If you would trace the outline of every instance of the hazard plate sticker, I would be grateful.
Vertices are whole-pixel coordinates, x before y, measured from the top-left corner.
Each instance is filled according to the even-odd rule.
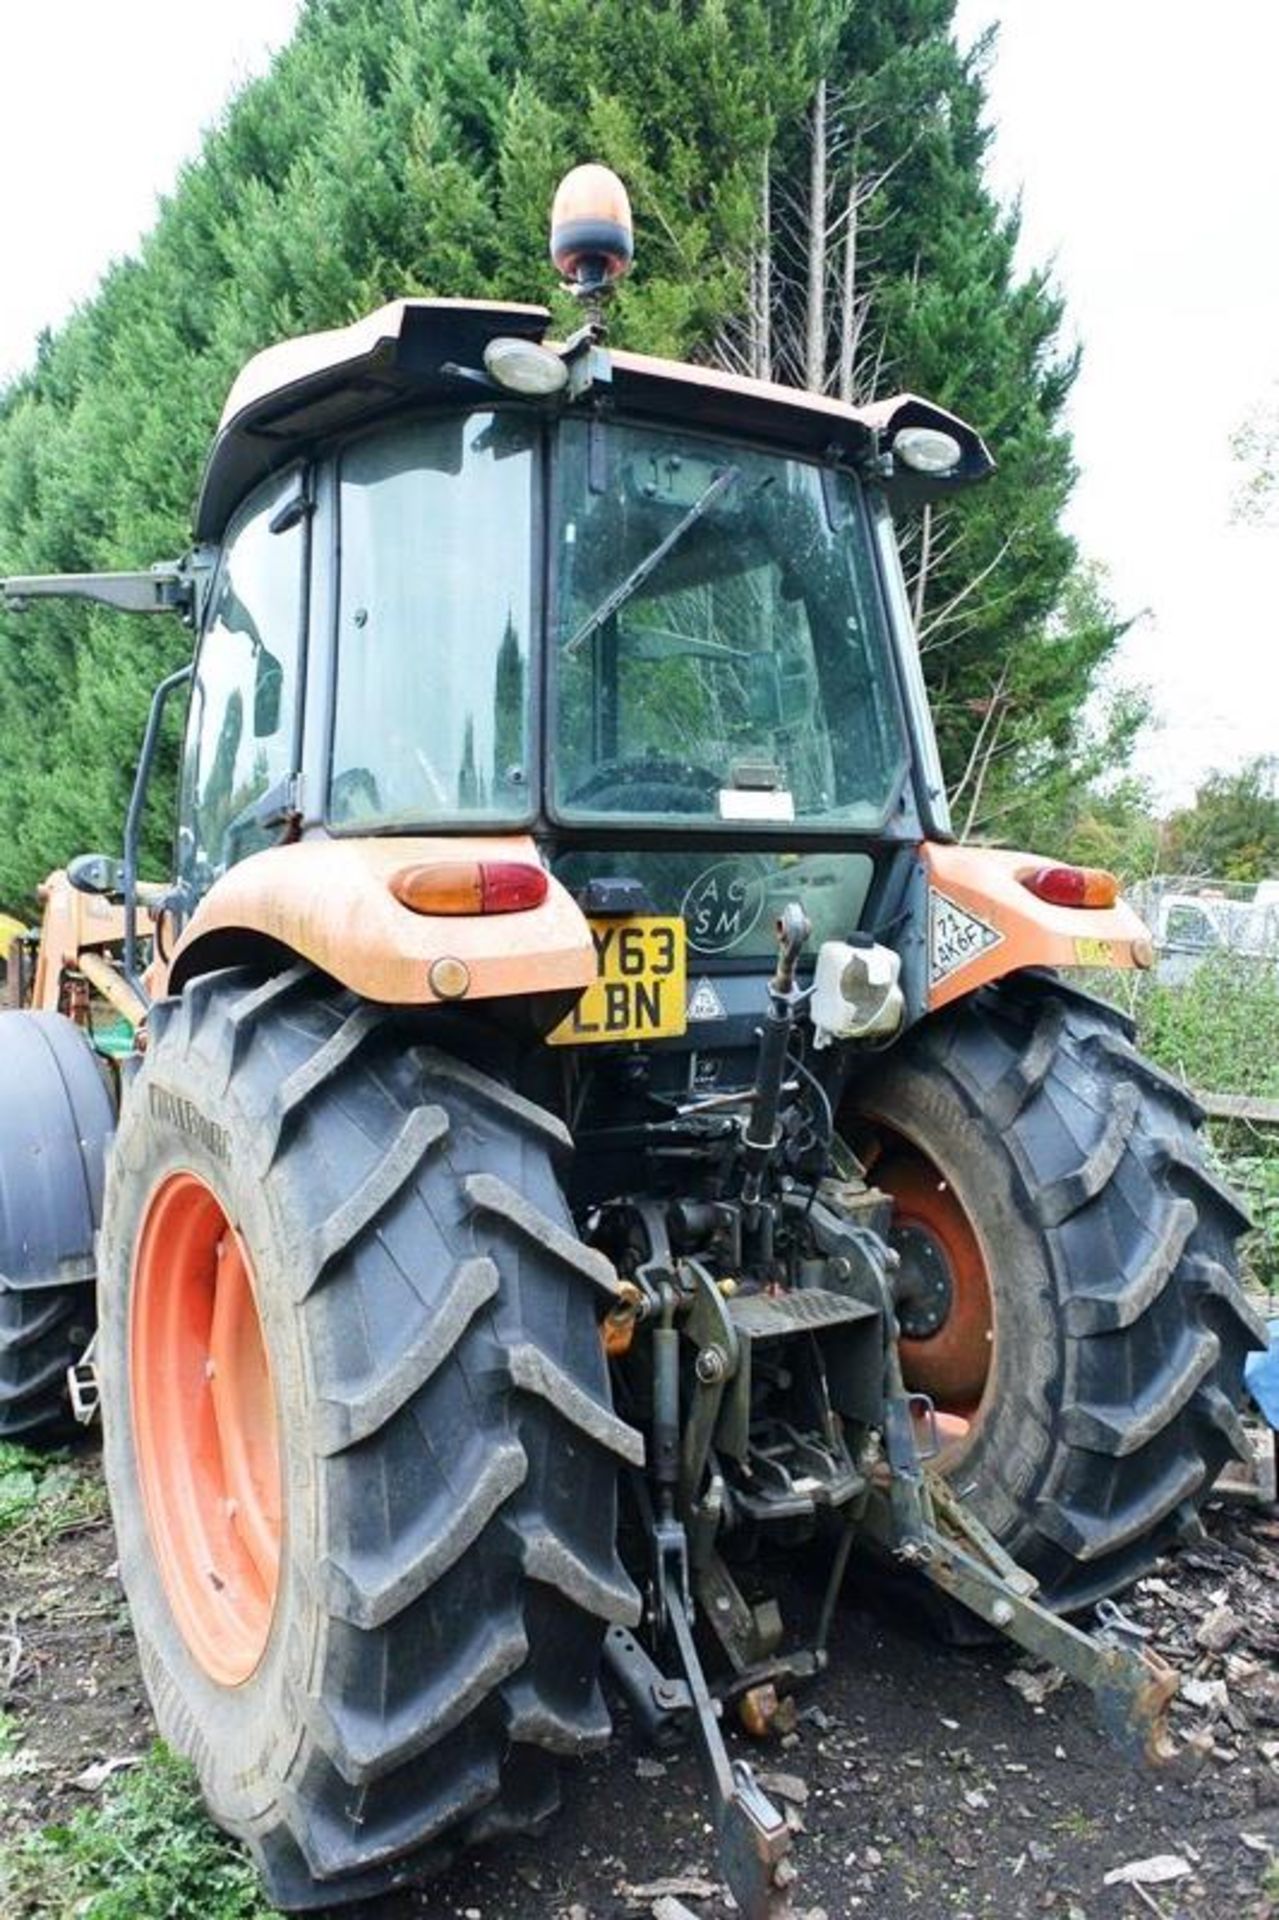
[[[688,1023],[726,1020],[727,1014],[723,1003],[710,978],[703,976],[698,979],[687,1000],[686,1016]]]
[[[967,908],[934,890],[930,894],[930,985],[934,987],[985,953],[1003,942],[1004,936],[997,928]]]

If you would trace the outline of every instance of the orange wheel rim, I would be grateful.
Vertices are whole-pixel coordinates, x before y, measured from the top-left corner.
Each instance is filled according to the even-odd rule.
[[[958,1422],[972,1423],[990,1378],[994,1337],[993,1299],[986,1259],[968,1217],[947,1179],[926,1155],[899,1137],[885,1143],[883,1158],[875,1164],[871,1178],[895,1200],[892,1239],[901,1256],[907,1302],[920,1301],[918,1313],[931,1329],[924,1337],[902,1336],[899,1348],[907,1387],[929,1394],[938,1410],[942,1442],[959,1437]]]
[[[194,1173],[171,1174],[154,1192],[146,1210],[135,1261],[131,1321],[132,1414],[137,1462],[150,1537],[169,1603],[190,1652],[210,1678],[225,1685],[239,1685],[257,1669],[269,1637],[278,1588],[282,1530],[282,1497],[275,1399],[248,1253],[213,1191]]]

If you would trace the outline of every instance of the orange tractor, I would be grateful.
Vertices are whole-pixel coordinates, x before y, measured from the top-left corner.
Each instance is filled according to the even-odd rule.
[[[196,1766],[213,1815],[252,1847],[273,1900],[290,1909],[357,1899],[424,1872],[459,1846],[538,1826],[556,1807],[558,1765],[609,1738],[604,1677],[655,1741],[687,1730],[704,1757],[725,1876],[750,1920],[780,1908],[788,1830],[721,1732],[726,1704],[758,1726],[776,1695],[817,1676],[850,1548],[1084,1679],[1117,1735],[1153,1749],[1174,1677],[1110,1621],[1094,1632],[1068,1619],[1123,1588],[1184,1531],[1242,1436],[1237,1408],[1255,1326],[1236,1285],[1241,1209],[1203,1164],[1193,1101],[1135,1051],[1124,1018],[1068,981],[1072,966],[1149,966],[1149,937],[1105,873],[954,844],[894,536],[894,509],[950,498],[992,468],[969,425],[909,395],[866,407],[608,348],[601,306],[632,248],[621,184],[590,168],[561,190],[552,251],[586,316],[567,343],[549,344],[541,307],[415,299],[257,355],[233,386],[202,482],[189,555],[144,574],[6,580],[9,604],[69,592],[190,623],[195,661],[157,690],[120,860],[82,856],[67,884],[121,914],[87,978],[133,1016],[117,1111],[82,1021],[46,1009],[0,1015],[0,1434],[56,1428],[64,1373],[92,1331],[121,1572],[160,1729]],[[164,700],[181,685],[188,699],[172,880],[139,887],[138,832]],[[769,1549],[811,1540],[830,1568],[814,1620],[785,1623],[768,1587]],[[53,997],[84,979],[72,941]]]

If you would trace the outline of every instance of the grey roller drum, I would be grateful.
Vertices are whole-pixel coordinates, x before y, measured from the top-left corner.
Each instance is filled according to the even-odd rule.
[[[0,1439],[26,1443],[62,1437],[71,1426],[66,1370],[82,1356],[94,1330],[95,1236],[101,1213],[105,1157],[115,1120],[114,1102],[105,1070],[79,1028],[60,1014],[29,1011],[0,1012]]]

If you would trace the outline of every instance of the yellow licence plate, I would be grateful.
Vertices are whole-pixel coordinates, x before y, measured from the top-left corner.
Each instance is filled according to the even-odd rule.
[[[597,957],[597,979],[585,992],[570,1015],[548,1036],[549,1044],[561,1045],[650,1040],[683,1034],[686,1029],[685,923],[682,918],[635,916],[591,919],[590,924]]]

